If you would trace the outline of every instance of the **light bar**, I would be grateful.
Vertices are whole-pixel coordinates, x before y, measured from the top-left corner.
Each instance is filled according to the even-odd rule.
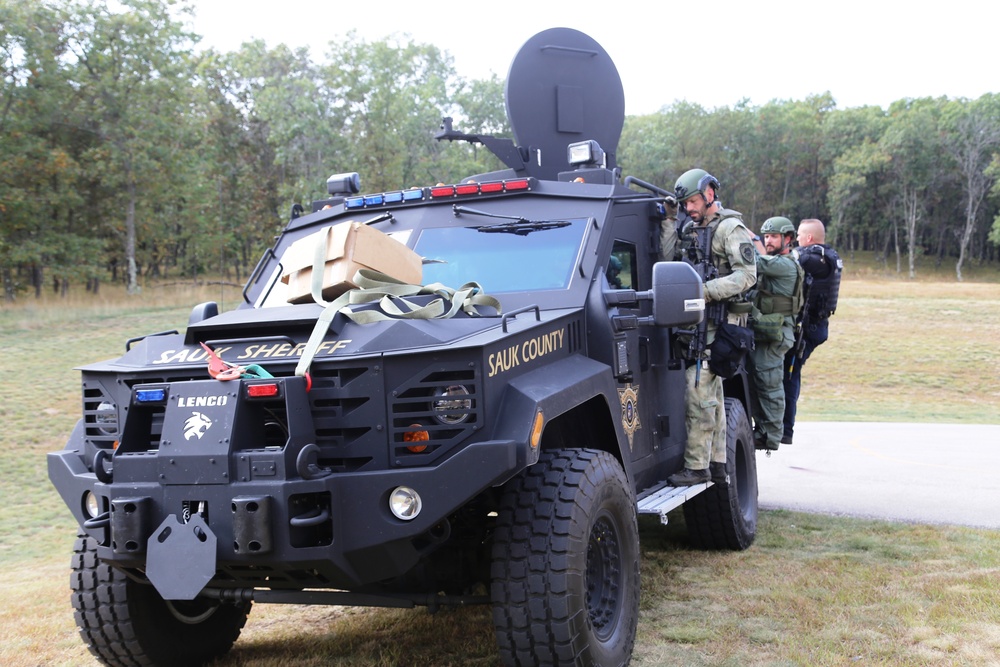
[[[344,209],[349,210],[378,207],[388,205],[419,201],[429,198],[434,199],[451,198],[457,196],[470,196],[529,190],[531,186],[531,179],[526,178],[503,181],[494,181],[483,183],[439,184],[429,188],[413,188],[405,190],[370,194],[354,197],[349,197],[344,200]]]
[[[451,185],[446,186],[435,186],[430,189],[430,194],[432,198],[449,197],[455,195],[455,186]]]

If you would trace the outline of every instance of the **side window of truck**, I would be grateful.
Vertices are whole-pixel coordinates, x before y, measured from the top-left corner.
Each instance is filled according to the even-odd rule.
[[[614,289],[638,289],[638,283],[636,279],[635,269],[637,265],[636,258],[636,246],[632,243],[616,240],[613,247],[606,274],[610,287]]]

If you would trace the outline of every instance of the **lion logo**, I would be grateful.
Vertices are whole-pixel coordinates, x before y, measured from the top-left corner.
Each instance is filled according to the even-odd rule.
[[[193,412],[191,417],[185,421],[184,430],[184,436],[187,441],[196,435],[199,440],[211,426],[213,422],[200,412]]]

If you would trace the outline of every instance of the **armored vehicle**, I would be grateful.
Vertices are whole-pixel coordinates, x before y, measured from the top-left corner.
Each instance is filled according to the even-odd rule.
[[[745,372],[725,382],[729,482],[671,489],[664,480],[683,467],[685,367],[676,342],[703,320],[703,285],[690,263],[657,261],[657,236],[670,192],[621,173],[615,157],[624,118],[624,95],[618,72],[603,47],[583,33],[558,27],[529,38],[513,60],[506,83],[506,104],[516,140],[460,133],[447,118],[437,138],[483,143],[505,167],[455,183],[364,194],[356,173],[330,177],[328,198],[299,208],[246,283],[241,306],[223,313],[214,303],[196,305],[184,332],[157,333],[127,342],[123,357],[81,368],[83,413],[64,450],[48,455],[49,477],[81,527],[72,560],[72,598],[77,624],[92,652],[105,664],[199,664],[230,650],[255,602],[397,607],[491,604],[500,654],[507,665],[625,665],[636,639],[640,582],[638,516],[682,508],[693,543],[703,548],[744,549],[755,539],[757,479]],[[345,228],[375,236],[376,260],[399,249],[418,257],[419,286],[361,269],[353,277],[365,283],[327,302],[327,282],[293,274],[305,243],[313,278],[327,270],[321,244]]]

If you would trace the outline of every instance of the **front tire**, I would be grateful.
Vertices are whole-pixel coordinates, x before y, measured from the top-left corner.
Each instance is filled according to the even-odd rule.
[[[152,586],[135,581],[97,559],[95,540],[82,533],[77,540],[72,561],[71,587],[75,619],[83,639],[92,653],[103,663],[112,667],[201,665],[228,652],[240,634],[250,610],[251,603],[226,604],[198,599],[190,601],[165,601]]]
[[[610,667],[628,665],[635,642],[639,600],[639,557],[636,506],[633,492],[618,461],[608,453],[595,450],[569,449],[543,452],[538,463],[507,484],[501,501],[492,551],[491,591],[494,625],[502,659],[507,666],[544,666],[567,665]]]
[[[729,486],[715,485],[683,504],[685,520],[692,543],[698,548],[742,550],[747,549],[755,540],[758,512],[758,487],[753,434],[743,404],[735,398],[726,398],[725,403],[727,454],[726,468],[730,478]]]

